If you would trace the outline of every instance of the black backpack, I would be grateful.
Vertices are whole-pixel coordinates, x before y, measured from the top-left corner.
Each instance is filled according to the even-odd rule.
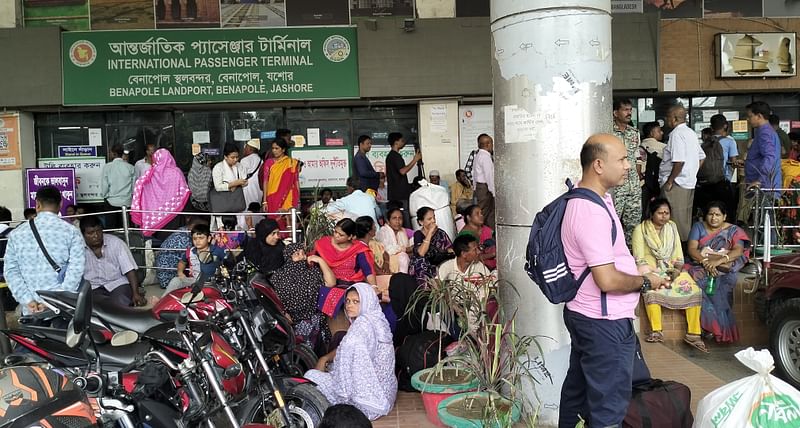
[[[720,137],[715,135],[709,140],[703,142],[701,146],[705,154],[706,158],[698,170],[697,177],[699,184],[715,184],[725,180],[724,169],[725,162],[723,146],[720,141]]]
[[[659,170],[662,159],[655,150],[651,152],[647,150],[644,146],[640,146],[640,149],[646,153],[646,160],[644,172],[644,186],[650,195],[657,195],[660,193],[659,178]]]
[[[411,384],[411,377],[418,371],[435,366],[444,354],[444,349],[454,341],[452,337],[445,333],[438,331],[424,331],[414,335],[406,336],[404,343],[396,350],[396,372],[398,380],[398,389],[403,391],[412,392],[416,391]]]

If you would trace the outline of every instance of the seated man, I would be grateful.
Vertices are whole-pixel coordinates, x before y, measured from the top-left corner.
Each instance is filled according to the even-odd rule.
[[[484,277],[488,277],[492,275],[492,271],[480,261],[480,253],[477,240],[473,235],[469,234],[459,235],[453,242],[453,248],[456,258],[445,261],[439,266],[438,271],[437,278],[443,281],[463,279],[467,281],[473,281],[480,282]]]
[[[209,225],[201,223],[195,225],[191,230],[191,235],[193,246],[188,248],[177,265],[177,276],[170,281],[165,293],[166,294],[172,291],[192,285],[203,273],[209,279],[213,278],[217,270],[222,263],[225,257],[224,250],[211,243],[212,240]],[[185,273],[188,268],[188,275]]]
[[[85,242],[85,262],[84,279],[91,284],[93,292],[93,298],[108,297],[116,304],[122,306],[143,306],[146,302],[144,298],[139,292],[139,283],[137,275],[137,265],[126,243],[112,234],[103,234],[103,226],[98,217],[94,216],[87,216],[80,219],[80,229]]]
[[[360,182],[358,176],[352,176],[347,179],[347,189],[348,195],[337,200],[328,203],[326,210],[330,215],[337,216],[337,218],[346,217],[354,220],[359,217],[364,216],[370,216],[377,225],[377,213],[379,212],[375,198],[360,190]]]

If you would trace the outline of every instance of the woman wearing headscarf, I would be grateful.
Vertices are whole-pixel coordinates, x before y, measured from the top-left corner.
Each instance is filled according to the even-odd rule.
[[[209,205],[208,198],[209,188],[212,182],[212,171],[209,165],[207,154],[201,153],[193,157],[192,164],[188,176],[188,184],[191,191],[191,202],[193,207],[197,210],[205,212],[209,211]]]
[[[283,265],[284,261],[283,251],[285,246],[280,237],[278,224],[275,220],[269,219],[264,219],[255,226],[256,235],[255,239],[249,239],[244,252],[246,259],[253,263],[262,274],[269,278],[272,273]]]
[[[164,227],[176,217],[178,212],[183,210],[191,194],[185,178],[182,171],[176,166],[175,161],[170,152],[163,148],[157,150],[153,155],[153,163],[150,169],[142,176],[136,182],[133,194],[131,208],[131,219],[133,223],[141,226],[143,235],[150,238],[156,230]]]
[[[306,372],[305,377],[316,383],[320,390],[332,404],[351,404],[363,412],[371,421],[390,413],[395,401],[397,390],[397,381],[394,374],[395,360],[394,347],[388,323],[382,311],[376,295],[369,284],[361,282],[353,285],[347,291],[344,310],[351,325],[337,349],[321,357],[318,361],[317,368]]]
[[[316,255],[307,256],[301,243],[293,243],[285,247],[283,251],[284,264],[273,273],[270,282],[281,300],[294,325],[295,333],[313,348],[321,341],[326,343],[329,339],[324,316],[318,309],[317,303],[319,291],[322,285],[332,287],[336,285],[336,278],[324,259]]]

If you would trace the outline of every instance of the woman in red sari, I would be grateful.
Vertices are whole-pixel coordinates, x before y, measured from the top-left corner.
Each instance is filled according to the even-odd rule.
[[[348,217],[339,221],[335,227],[333,236],[327,236],[320,239],[315,243],[315,253],[323,258],[335,275],[337,280],[337,285],[347,286],[359,282],[366,282],[376,287],[377,283],[372,260],[374,256],[367,245],[356,239],[356,223]],[[340,299],[344,294],[344,289],[330,288],[321,290],[320,304],[322,312],[329,316],[333,316],[340,303]]]
[[[271,213],[283,212],[297,206],[299,202],[299,176],[301,168],[301,162],[288,156],[288,143],[282,139],[275,139],[272,144],[272,158],[267,159],[264,163],[261,178],[262,188],[264,192],[264,211]]]

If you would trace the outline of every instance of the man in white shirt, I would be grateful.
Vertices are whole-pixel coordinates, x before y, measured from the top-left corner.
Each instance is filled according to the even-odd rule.
[[[681,104],[669,108],[665,121],[668,127],[673,128],[669,135],[667,145],[664,149],[664,155],[659,172],[659,182],[661,186],[662,194],[670,203],[672,207],[671,217],[677,226],[682,243],[687,241],[691,225],[694,194],[697,181],[697,173],[705,155],[698,141],[696,133],[686,125],[686,110]]]
[[[256,138],[246,141],[243,151],[243,156],[239,162],[246,174],[252,174],[248,180],[248,185],[242,188],[247,206],[254,202],[261,204],[263,193],[258,182],[260,175],[257,171],[261,167],[262,160],[259,155],[260,147],[260,139]],[[237,223],[247,231],[245,216],[238,216]],[[258,221],[254,221],[256,224]]]
[[[453,242],[453,248],[456,258],[445,261],[439,266],[437,278],[443,281],[455,281],[461,279],[469,281],[481,282],[484,278],[492,275],[491,270],[480,261],[480,254],[477,240],[472,234],[464,234],[457,237]]]
[[[485,224],[494,230],[495,224],[495,214],[494,210],[495,204],[494,167],[492,158],[493,148],[493,141],[490,136],[483,134],[478,140],[479,149],[474,158],[473,168],[472,173],[477,205],[481,207],[485,220]]]
[[[355,219],[361,216],[369,216],[377,223],[377,204],[374,197],[367,194],[360,190],[360,181],[358,176],[352,176],[347,179],[347,187],[348,195],[337,200],[329,202],[326,208],[326,213]]]
[[[136,162],[134,166],[135,175],[134,179],[134,183],[150,169],[152,165],[152,156],[156,149],[156,146],[154,142],[148,142],[145,146],[145,156],[141,159]]]

